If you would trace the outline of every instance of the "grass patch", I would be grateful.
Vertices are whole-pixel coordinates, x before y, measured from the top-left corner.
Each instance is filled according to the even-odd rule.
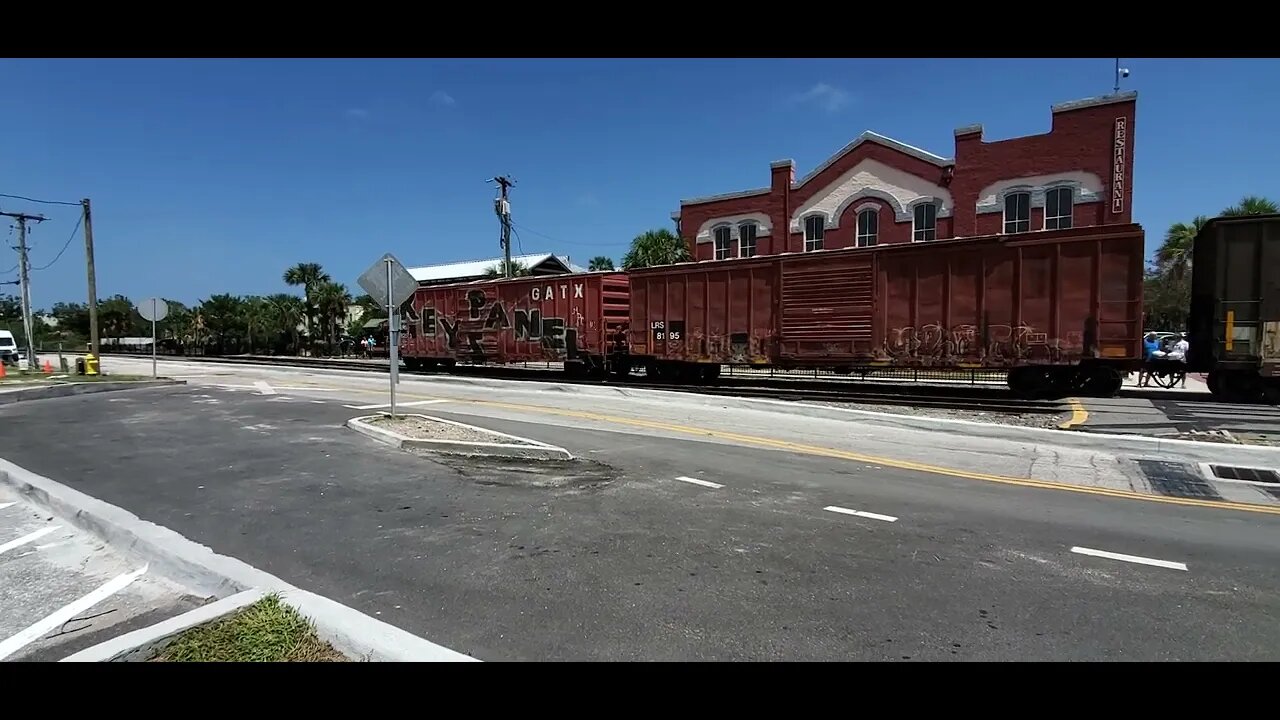
[[[344,662],[350,660],[317,636],[313,624],[273,593],[225,618],[184,632],[168,645],[152,660],[163,662]]]

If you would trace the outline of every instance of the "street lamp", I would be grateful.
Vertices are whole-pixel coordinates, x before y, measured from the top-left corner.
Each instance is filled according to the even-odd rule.
[[[1122,78],[1126,78],[1129,76],[1130,72],[1128,68],[1122,68],[1120,65],[1120,58],[1115,58],[1115,78],[1114,93],[1118,94],[1120,91],[1120,82]]]

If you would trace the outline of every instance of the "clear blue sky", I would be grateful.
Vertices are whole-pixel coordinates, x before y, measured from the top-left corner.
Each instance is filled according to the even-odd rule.
[[[953,128],[980,121],[990,139],[1045,132],[1053,103],[1110,92],[1113,60],[816,60],[181,60],[5,60],[0,63],[3,111],[0,118],[0,193],[61,200],[93,199],[99,295],[166,296],[189,303],[217,292],[264,294],[283,290],[282,271],[297,261],[317,261],[354,290],[358,274],[387,250],[411,265],[498,256],[498,228],[487,178],[506,172],[516,178],[512,214],[524,252],[562,252],[582,264],[597,253],[619,259],[632,236],[648,228],[667,227],[680,198],[767,185],[770,160],[791,157],[802,175],[867,128],[944,155],[953,154]],[[1198,213],[1213,214],[1248,193],[1279,198],[1280,60],[1124,60],[1132,73],[1123,86],[1140,92],[1135,134],[1135,213],[1153,247],[1169,224]],[[35,305],[85,299],[84,251],[78,236],[58,262],[32,278]],[[72,232],[78,211],[0,199],[0,209],[46,212],[51,218],[32,233],[34,266],[49,264]],[[0,248],[0,274],[16,264],[16,254]]]

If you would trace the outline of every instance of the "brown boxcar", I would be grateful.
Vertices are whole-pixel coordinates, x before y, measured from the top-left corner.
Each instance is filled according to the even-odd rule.
[[[682,264],[632,271],[629,349],[635,361],[648,364],[660,375],[715,374],[685,364],[753,364],[793,367],[915,366],[989,368],[1102,365],[1126,370],[1141,358],[1143,231],[1137,224],[973,238]],[[1115,370],[1108,372],[1104,384],[1120,382]],[[1059,381],[1023,377],[1023,384]]]
[[[1280,214],[1212,218],[1200,229],[1193,246],[1192,293],[1188,329],[1190,347],[1187,358],[1189,369],[1208,373],[1208,385],[1211,392],[1226,399],[1251,401],[1264,398],[1271,402],[1280,402]]]
[[[533,361],[565,362],[567,370],[604,367],[605,357],[623,349],[628,312],[628,277],[618,272],[587,273],[488,280],[418,288],[405,311],[406,332],[402,333],[400,351],[408,368],[451,366],[458,362],[503,364]]]

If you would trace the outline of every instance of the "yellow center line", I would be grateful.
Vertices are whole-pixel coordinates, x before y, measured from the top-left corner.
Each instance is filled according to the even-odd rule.
[[[599,413],[495,401],[445,397],[437,394],[429,395],[398,391],[397,397],[420,399],[439,399],[455,403],[476,405],[575,418],[733,441],[741,444],[921,472],[1038,489],[1053,490],[1167,504],[1243,511],[1263,514],[1280,515],[1280,506],[1240,502],[1161,496],[1120,489],[1084,486],[1050,481],[999,475],[940,466],[733,432]],[[349,388],[351,392],[383,395],[385,391],[367,389]]]

